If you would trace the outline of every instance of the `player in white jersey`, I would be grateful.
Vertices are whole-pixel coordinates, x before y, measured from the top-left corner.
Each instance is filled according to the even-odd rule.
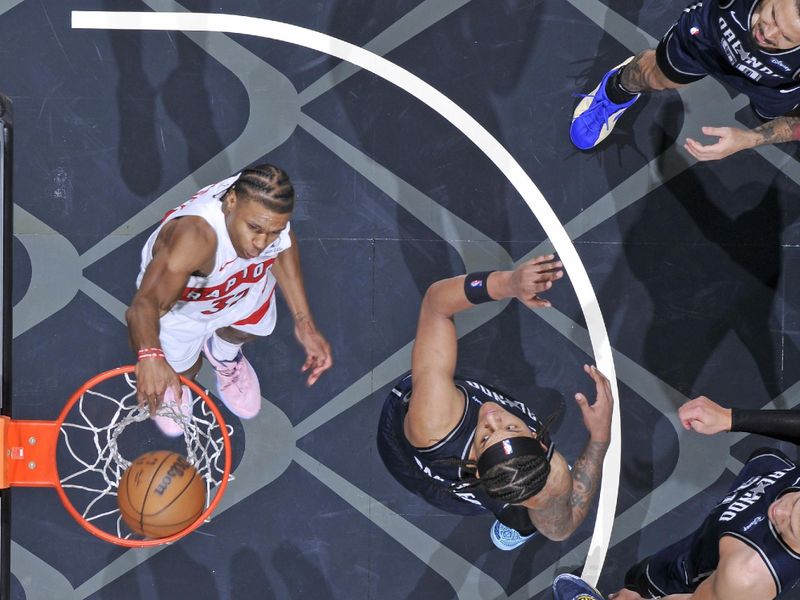
[[[301,371],[309,373],[307,384],[312,385],[332,364],[330,346],[314,324],[305,292],[296,240],[288,222],[294,205],[294,190],[286,173],[273,165],[259,165],[203,189],[167,215],[145,244],[137,284],[138,290],[126,314],[131,342],[137,353],[137,397],[154,411],[165,398],[169,403],[182,396],[177,373],[193,379],[202,364],[201,351],[215,369],[219,395],[232,412],[242,418],[252,418],[260,410],[261,396],[257,375],[240,350],[243,343],[271,333],[277,321],[274,294],[277,283],[293,315],[296,336],[307,355]],[[158,425],[170,434],[181,433],[162,418]]]

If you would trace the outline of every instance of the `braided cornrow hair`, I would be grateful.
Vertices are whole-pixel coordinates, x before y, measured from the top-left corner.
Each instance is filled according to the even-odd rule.
[[[491,497],[504,502],[513,503],[520,503],[537,494],[544,486],[550,471],[550,463],[544,455],[532,455],[515,457],[494,466],[477,479],[477,462],[455,458],[440,459],[432,462],[436,465],[461,467],[464,488],[480,488]]]
[[[234,190],[239,197],[253,199],[258,201],[271,211],[280,214],[285,214],[293,211],[295,199],[295,192],[288,175],[281,168],[268,164],[264,164],[244,169],[237,180],[226,192]]]
[[[477,477],[478,466],[476,461],[459,459],[454,457],[439,459],[432,462],[433,466],[456,466],[460,468],[465,489],[479,488],[485,491],[487,495],[498,500],[510,503],[520,503],[537,494],[545,486],[550,470],[550,463],[545,455],[527,455],[514,457],[495,465]],[[549,445],[549,427],[555,416],[551,416],[537,433],[537,438]]]

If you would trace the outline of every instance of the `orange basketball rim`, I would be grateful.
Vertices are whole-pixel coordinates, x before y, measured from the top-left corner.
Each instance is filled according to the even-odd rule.
[[[207,507],[194,522],[181,531],[163,538],[137,540],[110,533],[91,523],[74,505],[65,490],[60,477],[56,458],[59,435],[69,414],[86,393],[102,383],[116,377],[124,377],[130,382],[128,375],[135,371],[135,366],[129,365],[103,372],[90,379],[74,392],[55,421],[15,420],[0,415],[0,443],[3,449],[0,468],[0,488],[19,487],[54,487],[67,511],[81,526],[92,534],[108,542],[127,547],[150,547],[174,542],[196,529],[210,517],[225,492],[231,471],[231,448],[228,430],[220,411],[204,390],[197,383],[181,377],[181,382],[199,397],[216,420],[219,430],[218,434],[224,447],[224,465],[221,470],[222,474]]]

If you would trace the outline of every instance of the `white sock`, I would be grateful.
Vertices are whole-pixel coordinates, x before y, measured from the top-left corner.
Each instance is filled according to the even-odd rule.
[[[223,339],[215,332],[211,337],[211,341],[210,345],[213,356],[220,361],[231,361],[236,358],[241,348],[242,344],[237,344],[229,342]]]

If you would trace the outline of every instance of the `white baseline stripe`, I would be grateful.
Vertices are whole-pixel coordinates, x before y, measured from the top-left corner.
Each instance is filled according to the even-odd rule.
[[[424,103],[450,122],[479,148],[498,168],[515,188],[537,218],[551,241],[571,280],[585,318],[597,366],[611,381],[614,399],[611,443],[605,460],[596,523],[583,573],[584,578],[594,586],[602,569],[609,543],[617,500],[620,469],[620,439],[619,396],[610,344],[596,296],[584,267],[567,233],[537,187],[511,155],[485,128],[451,100],[410,72],[367,50],[319,32],[281,22],[257,18],[222,14],[83,11],[72,11],[72,28],[98,29],[225,32],[272,39],[298,45],[336,57],[373,73],[392,83]]]

